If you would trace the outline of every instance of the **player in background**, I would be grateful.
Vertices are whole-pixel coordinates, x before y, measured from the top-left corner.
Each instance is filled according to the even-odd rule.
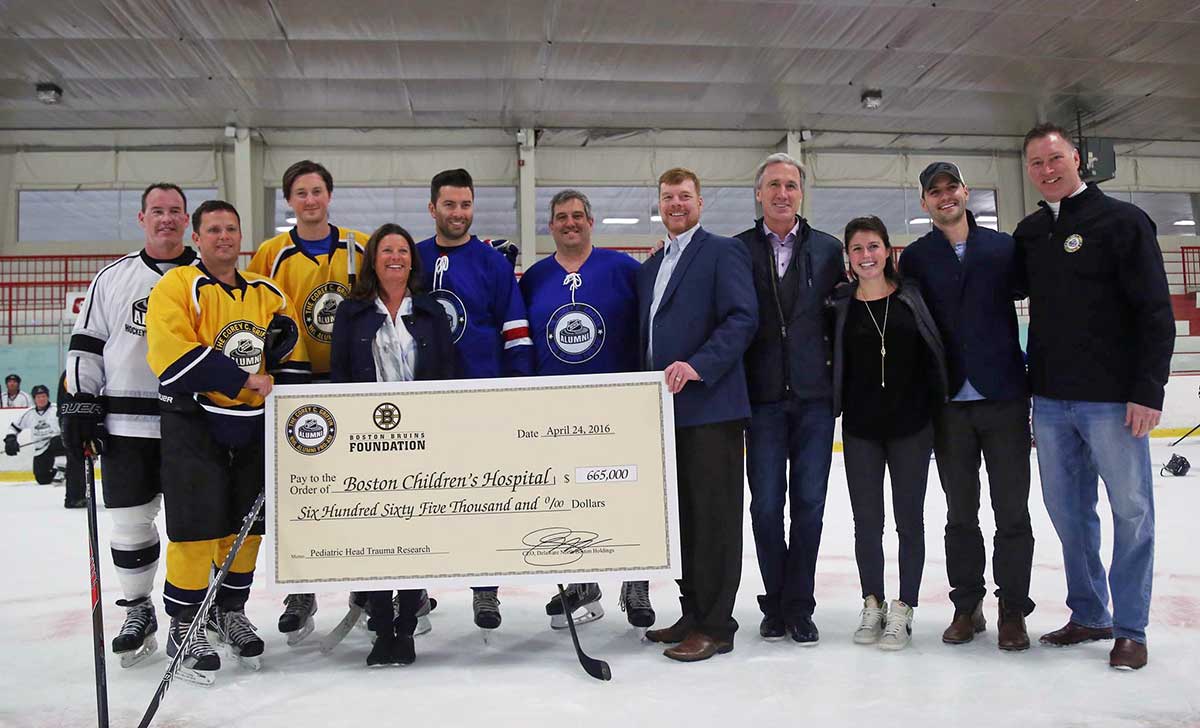
[[[639,371],[636,278],[640,264],[626,253],[594,247],[591,239],[594,223],[590,200],[581,192],[566,188],[551,199],[549,229],[556,245],[556,253],[535,263],[522,276],[519,287],[528,312],[534,355],[535,375],[588,374]],[[646,580],[622,584],[619,605],[632,626],[644,630],[656,621]],[[566,587],[567,605],[577,624],[593,621],[603,616],[600,587],[595,583],[575,583]],[[545,607],[553,629],[565,629],[568,625],[561,598],[555,595]]]
[[[282,383],[307,383],[309,364],[289,300],[273,280],[253,273],[238,274],[237,264],[241,246],[240,218],[232,204],[212,199],[199,205],[193,215],[193,239],[202,255],[200,265],[170,271],[152,291],[147,319],[148,363],[159,380],[163,446],[173,455],[163,466],[163,484],[168,542],[164,602],[171,621],[167,651],[171,657],[184,650],[179,676],[210,685],[221,659],[208,643],[205,629],[198,630],[190,644],[183,639],[194,619],[208,617],[210,627],[244,666],[257,670],[264,644],[244,612],[265,523],[261,510],[216,596],[210,615],[197,615],[207,591],[212,567],[226,560],[241,525],[264,486],[265,456],[264,403],[276,377]]]
[[[464,379],[529,375],[532,371],[532,345],[525,308],[510,264],[502,254],[470,233],[474,209],[474,183],[466,169],[453,169],[440,172],[432,178],[429,211],[435,222],[436,235],[418,243],[417,250],[423,269],[423,286],[444,309],[449,320],[457,358],[457,370]],[[501,622],[496,587],[476,587],[473,593],[474,624],[486,631],[497,628]]]
[[[65,446],[70,460],[85,449],[104,456],[102,489],[105,507],[112,519],[111,552],[124,598],[116,603],[126,609],[125,621],[112,643],[113,652],[121,657],[121,665],[129,668],[157,649],[157,619],[150,599],[160,554],[159,533],[154,521],[161,507],[160,424],[157,394],[158,381],[146,363],[146,318],[149,293],[165,272],[180,266],[192,266],[198,258],[193,250],[182,243],[188,222],[186,198],[181,188],[169,182],[157,182],[144,189],[138,220],[145,233],[144,247],[104,267],[91,282],[74,327],[66,357],[65,390],[70,399],[60,404]]]
[[[246,270],[272,278],[295,305],[300,333],[312,365],[312,381],[318,383],[328,382],[332,332],[337,308],[349,293],[350,264],[348,258],[350,236],[355,240],[354,265],[356,275],[368,235],[360,231],[336,226],[329,222],[329,210],[334,184],[332,174],[322,164],[304,159],[289,166],[282,178],[282,192],[297,221],[293,228],[262,242]],[[284,610],[278,621],[278,630],[286,634],[289,646],[298,644],[312,632],[317,605],[314,594],[288,594],[284,601]]]
[[[57,462],[58,458],[65,456],[57,414],[50,401],[48,387],[38,384],[31,389],[34,405],[10,424],[10,431],[4,439],[5,453],[9,456],[16,456],[20,451],[22,445],[17,442],[18,434],[29,429],[32,439],[23,446],[32,447],[34,452],[33,470],[37,484],[45,485],[55,482],[62,482],[65,472],[65,457],[62,462]]]

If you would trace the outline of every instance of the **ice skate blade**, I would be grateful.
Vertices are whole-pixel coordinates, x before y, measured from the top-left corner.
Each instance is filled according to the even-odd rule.
[[[177,669],[174,676],[176,678],[197,685],[206,687],[214,685],[216,671],[202,671],[180,665]]]
[[[495,632],[495,629],[491,629],[479,628],[479,632],[482,639],[485,645],[489,645],[492,633]]]
[[[261,656],[255,656],[249,657],[236,655],[234,649],[231,645],[229,649],[231,656],[234,657],[240,666],[250,671],[257,672],[262,669]]]
[[[150,634],[144,640],[142,646],[135,650],[120,653],[116,653],[120,660],[121,668],[129,668],[141,662],[155,652],[158,648],[158,644],[154,635]]]
[[[643,627],[633,627],[633,629],[638,638],[642,642],[649,642],[646,636],[649,628]]]
[[[417,624],[414,632],[414,636],[424,635],[432,631],[432,626],[431,622],[427,616],[418,616],[417,620]]]
[[[604,611],[601,605],[597,601],[589,604],[581,605],[577,607],[573,614],[574,622],[577,627],[581,625],[596,621],[604,616]],[[563,630],[568,629],[568,622],[564,614],[556,614],[551,616],[551,628],[554,630]]]
[[[296,631],[286,633],[286,642],[289,647],[294,647],[298,645],[310,635],[314,631],[315,625],[313,618],[309,617]]]

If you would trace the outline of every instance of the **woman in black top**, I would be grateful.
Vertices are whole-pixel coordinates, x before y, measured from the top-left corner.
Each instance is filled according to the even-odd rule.
[[[896,651],[910,642],[913,611],[917,604],[924,559],[923,507],[933,438],[931,420],[936,402],[943,401],[947,387],[943,348],[935,324],[915,285],[904,285],[896,273],[886,226],[876,216],[852,219],[845,231],[845,247],[850,260],[852,282],[835,292],[834,408],[842,416],[843,451],[855,528],[855,550],[864,600],[861,622],[853,641]],[[884,563],[882,543],[884,520],[883,482],[885,465],[890,473],[893,505],[899,539],[900,598],[887,605],[884,596]]]

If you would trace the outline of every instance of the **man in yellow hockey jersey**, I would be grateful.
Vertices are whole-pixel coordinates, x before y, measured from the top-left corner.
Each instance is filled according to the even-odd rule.
[[[282,192],[296,219],[294,228],[262,242],[247,269],[274,279],[295,304],[300,332],[311,362],[313,382],[328,382],[333,323],[338,305],[349,293],[349,239],[355,239],[354,268],[357,273],[368,235],[356,230],[336,227],[329,222],[329,206],[334,186],[332,174],[322,165],[308,159],[291,164],[282,177]],[[285,608],[278,621],[279,632],[286,633],[289,645],[294,646],[310,634],[314,627],[312,616],[317,608],[314,594],[289,594],[284,600]]]
[[[185,651],[180,677],[210,684],[221,660],[200,628],[186,645],[184,636],[193,620],[209,618],[209,625],[231,648],[242,664],[256,670],[264,645],[244,613],[264,525],[261,513],[234,561],[209,615],[197,615],[208,586],[211,565],[223,563],[245,516],[264,486],[264,401],[276,380],[285,383],[307,382],[310,369],[303,338],[299,337],[291,304],[279,286],[269,278],[253,273],[239,274],[236,267],[241,244],[240,217],[230,203],[212,200],[202,203],[193,214],[193,239],[200,253],[201,264],[170,270],[151,292],[147,315],[148,364],[159,379],[163,449],[163,486],[168,540],[165,606],[172,619],[167,651],[170,656]]]

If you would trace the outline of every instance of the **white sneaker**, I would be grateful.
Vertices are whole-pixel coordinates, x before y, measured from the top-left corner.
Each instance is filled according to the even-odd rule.
[[[883,632],[878,641],[879,649],[894,651],[904,649],[911,641],[912,623],[914,610],[902,601],[893,599],[887,616]]]
[[[878,641],[883,631],[887,614],[887,604],[881,604],[873,594],[864,599],[864,605],[860,615],[860,623],[853,636],[853,641],[857,644],[874,644]]]

